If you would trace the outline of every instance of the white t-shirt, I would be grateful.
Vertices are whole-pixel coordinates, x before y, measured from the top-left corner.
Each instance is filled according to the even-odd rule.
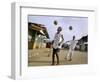
[[[74,40],[72,40],[70,44],[70,49],[74,50],[75,47],[78,41]]]
[[[62,40],[62,36],[61,38],[62,34],[61,33],[57,34],[56,32],[54,39],[53,47],[54,49],[61,48],[62,45],[59,45],[59,44]]]

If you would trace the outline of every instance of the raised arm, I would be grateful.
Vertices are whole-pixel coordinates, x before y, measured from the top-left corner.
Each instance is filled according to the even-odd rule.
[[[61,35],[62,39],[61,43],[65,42],[64,41],[64,39],[63,35]]]

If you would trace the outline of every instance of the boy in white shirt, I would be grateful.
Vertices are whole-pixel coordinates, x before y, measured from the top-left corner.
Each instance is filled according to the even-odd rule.
[[[73,36],[73,40],[71,42],[70,40],[70,45],[69,50],[67,55],[66,53],[65,59],[67,59],[69,61],[73,60],[72,59],[72,55],[74,54],[74,50],[76,45],[78,41],[75,40],[75,36]]]
[[[59,55],[60,49],[64,40],[63,36],[60,32],[62,31],[62,28],[60,27],[58,27],[57,32],[55,35],[52,45],[53,47],[52,60],[52,65],[55,65],[55,56],[56,54],[57,61],[57,65],[59,65]]]

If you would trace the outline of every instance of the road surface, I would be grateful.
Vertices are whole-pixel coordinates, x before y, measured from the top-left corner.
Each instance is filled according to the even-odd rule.
[[[40,48],[42,49],[38,49],[28,50],[28,66],[50,66],[51,65],[52,57],[52,50],[45,48]],[[88,62],[88,56],[87,52],[83,51],[85,52],[81,51],[76,51],[75,49],[74,55],[72,57],[72,61],[68,61],[64,59],[64,58],[66,54],[67,52],[68,54],[68,49],[62,49],[59,54],[60,64],[61,65],[70,65],[83,64],[87,64]]]

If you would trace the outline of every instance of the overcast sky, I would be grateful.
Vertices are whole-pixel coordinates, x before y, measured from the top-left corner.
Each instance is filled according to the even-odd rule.
[[[28,15],[28,22],[36,23],[43,24],[44,24],[47,29],[50,39],[53,40],[55,34],[57,30],[57,27],[61,26],[62,28],[62,32],[60,33],[62,33],[64,37],[64,41],[67,41],[72,40],[72,36],[75,35],[77,40],[78,39],[79,39],[83,36],[87,35],[88,33],[88,18],[86,17],[73,17],[65,16],[67,17],[57,16],[34,16],[30,15],[29,17]],[[54,20],[57,20],[58,24],[59,25],[54,25]],[[73,28],[73,30],[69,30],[69,26],[72,26]]]

